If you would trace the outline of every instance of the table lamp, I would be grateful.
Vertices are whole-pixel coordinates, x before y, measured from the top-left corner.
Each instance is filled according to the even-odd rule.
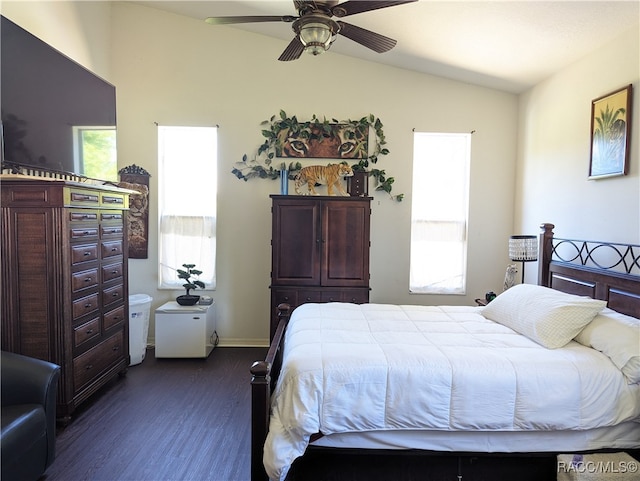
[[[512,261],[517,261],[522,262],[522,283],[524,283],[524,278],[525,262],[535,261],[537,260],[538,248],[537,236],[533,235],[515,235],[510,237],[509,242],[509,256]]]

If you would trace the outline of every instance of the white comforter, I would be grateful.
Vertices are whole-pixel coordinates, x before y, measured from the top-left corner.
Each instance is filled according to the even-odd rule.
[[[435,430],[520,431],[583,430],[640,419],[640,384],[629,385],[614,364],[603,354],[574,342],[561,349],[549,350],[501,325],[486,319],[480,314],[482,308],[329,303],[302,305],[294,311],[287,332],[283,368],[272,401],[272,414],[264,454],[265,467],[271,479],[283,481],[292,462],[305,451],[311,435],[319,432],[326,434],[380,430],[424,429]]]

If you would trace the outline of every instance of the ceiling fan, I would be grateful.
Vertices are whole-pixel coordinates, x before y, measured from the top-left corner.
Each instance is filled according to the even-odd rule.
[[[328,50],[338,34],[342,35],[378,53],[382,53],[390,50],[397,44],[396,40],[357,26],[338,20],[332,20],[333,15],[339,18],[378,9],[410,3],[418,0],[349,0],[341,3],[337,0],[292,0],[298,13],[298,17],[289,15],[277,16],[237,16],[209,17],[204,20],[208,23],[214,25],[281,21],[291,24],[296,35],[277,60],[284,61],[298,60],[304,50],[313,55],[318,55]]]

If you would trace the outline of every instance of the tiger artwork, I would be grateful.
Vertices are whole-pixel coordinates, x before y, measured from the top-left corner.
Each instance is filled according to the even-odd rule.
[[[342,177],[348,177],[353,176],[353,170],[347,163],[340,163],[338,164],[329,164],[325,166],[319,165],[308,166],[301,169],[295,178],[295,190],[298,195],[319,195],[314,188],[316,184],[323,184],[327,185],[327,191],[330,196],[334,195],[333,188],[335,185],[342,196],[349,196],[342,186],[340,181]],[[300,187],[306,183],[308,187],[308,193],[304,194],[300,191]]]
[[[281,130],[278,134],[278,146],[277,157],[302,158],[350,159],[361,158],[366,158],[368,150],[367,137],[361,131],[352,129],[340,124],[332,124],[328,131],[315,126],[303,132],[293,131],[289,128]]]

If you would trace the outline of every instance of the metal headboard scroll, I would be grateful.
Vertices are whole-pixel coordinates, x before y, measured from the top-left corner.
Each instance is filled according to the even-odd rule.
[[[562,262],[575,264],[634,275],[640,275],[640,245],[632,244],[623,244],[607,242],[554,238],[552,242],[552,259]]]

